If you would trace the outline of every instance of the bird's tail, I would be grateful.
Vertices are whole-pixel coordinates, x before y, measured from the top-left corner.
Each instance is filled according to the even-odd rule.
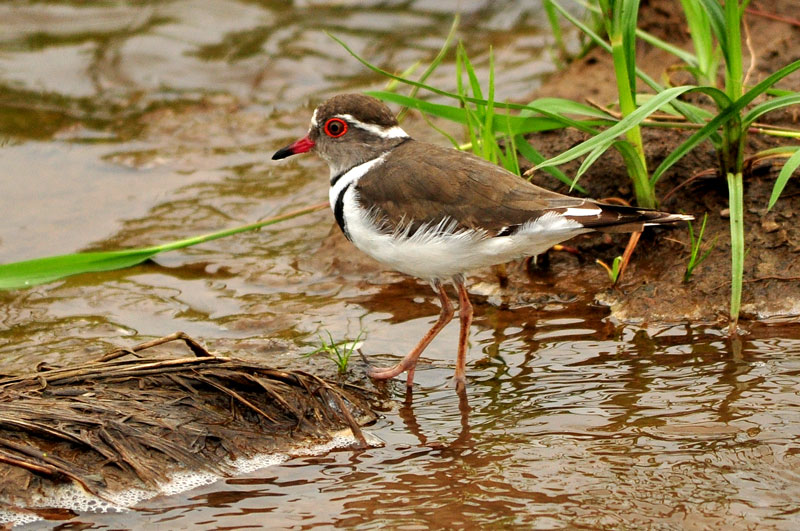
[[[649,209],[598,203],[594,204],[601,209],[601,214],[594,219],[581,218],[581,223],[588,228],[604,232],[633,232],[640,231],[646,226],[675,224],[684,221],[690,221],[694,219],[692,215],[675,214]]]

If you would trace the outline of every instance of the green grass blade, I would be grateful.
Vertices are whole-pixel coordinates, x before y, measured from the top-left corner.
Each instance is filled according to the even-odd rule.
[[[705,93],[710,96],[716,101],[718,108],[723,109],[720,113],[702,128],[698,130],[666,157],[652,175],[651,182],[655,183],[665,171],[684,156],[701,142],[706,139],[725,123],[735,116],[758,96],[767,90],[778,81],[800,68],[800,61],[795,61],[772,74],[756,85],[735,102],[726,104],[727,96],[717,89],[709,87],[699,87],[692,90]]]
[[[521,174],[519,163],[519,159],[517,155],[516,137],[515,137],[509,127],[505,134],[505,151],[501,153],[503,160],[503,167],[509,171],[517,175]]]
[[[794,146],[795,150],[794,154],[786,161],[779,174],[770,197],[767,209],[769,210],[774,206],[784,189],[789,179],[792,175],[800,166],[800,146]]]
[[[482,129],[481,140],[483,147],[484,158],[493,162],[498,163],[497,154],[499,150],[496,140],[495,130],[493,126],[494,110],[494,62],[492,50],[490,46],[489,57],[489,74],[488,93],[486,109]],[[506,128],[510,131],[510,125]]]
[[[678,118],[684,115],[676,109],[674,105],[675,101],[661,106],[658,110],[663,113],[674,115]],[[684,103],[682,104],[690,106],[697,112],[697,114],[704,119],[704,122],[712,119],[715,115],[715,114],[703,108]],[[652,94],[643,94],[639,93],[637,96],[637,104],[640,106],[651,100],[655,96]]]
[[[719,0],[699,0],[708,16],[709,24],[714,35],[720,44],[724,54],[729,48],[727,44],[727,38],[725,14]],[[733,0],[737,2],[738,0]]]
[[[613,144],[625,161],[625,165],[634,187],[634,193],[638,204],[643,207],[652,208],[656,208],[656,201],[653,188],[649,178],[646,166],[643,163],[640,155],[633,145],[626,141],[619,140]]]
[[[800,149],[800,146],[779,146],[777,147],[768,149],[757,152],[755,156],[760,158],[765,156],[778,154],[793,153],[799,149]]]
[[[771,96],[786,96],[791,95],[797,93],[794,91],[775,88],[770,88],[772,89],[768,89],[765,93]]]
[[[636,36],[646,42],[654,46],[674,55],[690,66],[698,66],[698,60],[696,56],[661,39],[649,33],[639,29],[636,29]]]
[[[467,102],[467,92],[463,84],[462,75],[464,68],[462,56],[463,52],[463,47],[460,42],[457,49],[456,64],[457,90],[461,109],[463,109],[468,135],[473,153],[479,156],[481,147],[479,141],[476,130],[480,121],[472,107]]]
[[[458,100],[461,109],[466,107],[466,92],[463,86],[463,67],[461,57],[461,53],[462,47],[460,42],[456,50],[456,59],[455,63],[456,71],[456,94],[453,96]],[[360,58],[356,56],[357,59],[371,68],[376,68],[371,65]],[[384,71],[377,69],[380,72]]]
[[[568,114],[584,116],[605,120],[612,120],[616,122],[612,115],[594,107],[571,100],[560,98],[540,98],[530,102],[528,105],[540,109],[544,109],[553,114],[564,115]],[[521,110],[519,116],[529,116],[535,112],[530,109]],[[612,125],[610,121],[608,125]]]
[[[456,54],[456,64],[457,92],[459,97],[460,107],[464,111],[465,124],[473,153],[480,156],[480,149],[479,140],[476,132],[476,128],[480,122],[472,106],[467,103],[467,90],[464,86],[462,77],[464,69],[464,63],[462,58],[463,52],[463,45],[459,42]]]
[[[479,118],[476,112],[466,105],[464,108],[467,120],[466,123],[469,137],[473,152],[476,156],[481,156],[482,145],[480,140],[479,133],[481,127]]]
[[[450,29],[443,45],[431,63],[418,80],[420,83],[424,83],[440,65],[444,59],[455,37],[460,21],[460,14],[456,13]],[[420,87],[413,87],[409,94],[412,98],[415,96]],[[400,76],[404,78],[408,76]]]
[[[614,0],[615,33],[610,35],[612,47],[612,54],[617,82],[620,109],[623,117],[629,116],[637,109],[636,102],[636,65],[635,61],[636,47],[636,28],[639,0]],[[646,160],[640,127],[637,123],[625,133],[628,141],[639,158],[639,162],[627,169],[637,191],[637,202],[642,206],[651,208],[655,206],[655,197],[652,193],[641,195],[651,189],[646,169]],[[645,168],[644,173],[637,168]]]
[[[716,237],[702,254],[700,254],[708,218],[708,213],[704,213],[703,220],[698,234],[696,237],[693,225],[690,220],[687,222],[689,231],[691,249],[690,254],[690,258],[686,266],[683,282],[688,283],[696,268],[707,259],[714,248],[716,244]]]
[[[145,261],[162,251],[154,248],[144,248],[126,251],[98,252],[54,256],[31,260],[0,265],[0,289],[11,289],[24,288],[53,281],[68,276],[86,272],[98,272],[125,268],[133,266]]]
[[[657,37],[643,30],[636,28],[635,18],[634,16],[633,27],[635,30],[635,36],[645,41],[654,46],[674,55],[689,65],[694,66],[698,66],[698,60],[696,56]],[[589,2],[579,1],[578,3],[594,13],[600,14],[600,9],[595,5]],[[555,6],[550,5],[548,9],[553,11],[555,17]],[[628,39],[632,40],[629,34]],[[632,62],[628,64],[635,65]],[[630,12],[627,16],[630,16]]]
[[[19,262],[0,264],[0,289],[12,289],[23,288],[45,283],[81,273],[115,270],[133,266],[141,263],[159,253],[175,250],[270,225],[320,210],[327,207],[326,203],[294,211],[259,222],[159,245],[142,248],[115,251],[78,253],[47,257]]]
[[[582,162],[573,180],[573,183],[577,183],[580,178],[598,158],[604,154],[611,146],[615,142],[612,140],[596,146],[586,157]]]
[[[565,60],[568,55],[566,47],[564,43],[561,27],[558,18],[557,12],[552,4],[551,0],[543,0],[543,7],[547,16],[550,27],[560,59]]]
[[[516,140],[516,146],[519,153],[533,164],[536,165],[546,160],[544,156],[539,153],[522,135],[517,135]],[[584,194],[588,193],[583,187],[576,183],[559,169],[555,167],[546,167],[541,169],[548,173],[563,183],[576,190]]]
[[[462,42],[458,43],[456,62],[458,67],[457,71],[458,81],[458,93],[460,97],[460,102],[462,107],[467,110],[468,116],[471,111],[474,116],[480,131],[480,124],[484,122],[485,110],[487,102],[483,100],[480,86],[477,81],[477,79]],[[461,79],[463,73],[467,73],[468,86],[474,97],[477,89],[477,98],[480,103],[470,102],[474,104],[471,110],[469,103],[468,91]],[[481,147],[473,139],[473,150]],[[477,151],[476,154],[481,155]]]
[[[719,41],[725,58],[726,76],[726,91],[731,99],[735,101],[741,97],[743,90],[743,72],[741,30],[741,19],[743,11],[740,7],[739,0],[725,2],[724,9],[726,38],[725,42]],[[741,171],[741,156],[738,169]]]
[[[621,33],[623,46],[625,54],[625,61],[629,86],[629,91],[632,95],[636,95],[636,36],[637,18],[639,6],[639,0],[619,0],[618,10],[621,6]]]
[[[466,124],[466,113],[463,107],[432,103],[427,101],[396,93],[384,91],[366,91],[365,94],[387,102],[399,104],[404,107],[416,109],[426,114],[446,119],[457,123]]]
[[[679,86],[665,90],[621,120],[617,124],[588,140],[537,166],[539,168],[566,163],[591,151],[599,145],[604,144],[636,126],[661,106],[671,101],[694,88],[690,86]]]
[[[605,50],[606,52],[611,53],[611,46],[594,31],[589,27],[575,17],[555,0],[551,0],[552,4],[564,17],[581,31],[590,37],[593,42]],[[675,101],[673,104],[678,111],[690,121],[696,123],[700,123],[704,122],[703,118],[695,111],[696,107],[681,102]],[[636,76],[643,80],[650,88],[659,93],[665,88],[654,80],[644,72],[637,68],[636,71]],[[716,144],[722,139],[715,131],[710,138]]]
[[[563,119],[554,113],[550,113],[557,118],[537,116],[530,116],[526,117],[500,114],[494,114],[492,121],[494,131],[505,131],[510,129],[514,135],[524,133],[545,131],[567,127],[571,125],[572,119]],[[364,93],[384,101],[399,104],[410,108],[414,108],[422,112],[458,123],[467,124],[467,115],[464,108],[441,104],[433,103],[399,94],[383,91],[368,91]],[[500,103],[495,107],[503,107]]]
[[[400,73],[400,77],[406,78],[412,75],[419,67],[422,64],[421,61],[417,61]],[[395,91],[400,84],[398,80],[391,79],[385,86],[384,90],[389,91]]]
[[[701,74],[698,78],[699,83],[712,85],[716,74],[715,48],[709,18],[702,6],[695,0],[681,0],[681,2],[695,50],[697,68]],[[685,59],[686,64],[693,64]]]
[[[756,120],[763,115],[774,110],[800,103],[800,93],[795,93],[791,95],[774,98],[753,107],[744,117],[742,123],[743,128],[747,128]]]
[[[473,97],[482,100],[483,98],[482,90],[473,66],[462,43],[459,43],[464,69],[468,77]]]
[[[735,327],[740,314],[743,278],[743,267],[745,252],[744,234],[743,191],[743,179],[741,173],[733,174],[728,172],[727,177],[729,192],[731,248],[732,261],[730,317],[732,321],[732,326]]]

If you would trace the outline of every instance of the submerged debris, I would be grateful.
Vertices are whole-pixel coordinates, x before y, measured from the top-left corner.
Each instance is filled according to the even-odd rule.
[[[374,419],[362,389],[352,386],[347,389],[300,370],[279,370],[254,362],[212,354],[190,337],[180,332],[127,349],[114,350],[97,360],[79,366],[60,368],[39,366],[34,374],[0,379],[0,502],[23,506],[33,495],[45,495],[50,488],[71,481],[97,496],[127,488],[155,488],[177,470],[199,470],[222,474],[230,473],[230,460],[283,450],[300,441],[327,439],[333,430],[348,427],[363,446],[367,444],[358,426]],[[168,353],[154,347],[180,339],[191,349],[191,355]]]

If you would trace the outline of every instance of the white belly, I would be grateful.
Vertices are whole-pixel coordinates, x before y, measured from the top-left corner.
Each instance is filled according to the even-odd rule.
[[[484,231],[476,230],[456,231],[453,223],[444,222],[417,231],[410,237],[403,234],[402,229],[389,235],[378,230],[374,217],[364,209],[358,207],[358,194],[354,186],[345,191],[343,214],[346,229],[352,241],[359,249],[379,261],[403,273],[426,279],[447,279],[457,274],[523,257],[542,253],[554,245],[581,233],[590,232],[583,226],[556,213],[549,213],[527,223],[513,235],[501,237],[487,237]]]

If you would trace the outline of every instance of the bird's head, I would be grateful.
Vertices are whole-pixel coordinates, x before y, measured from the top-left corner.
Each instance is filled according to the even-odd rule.
[[[276,152],[271,159],[276,160],[313,150],[328,163],[332,176],[340,174],[364,162],[374,159],[398,144],[408,137],[388,107],[377,99],[361,94],[353,94],[336,95],[317,107],[312,116],[308,134]]]

